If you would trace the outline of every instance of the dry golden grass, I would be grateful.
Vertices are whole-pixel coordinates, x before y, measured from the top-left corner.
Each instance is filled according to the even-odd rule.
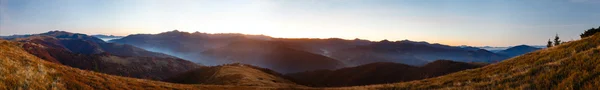
[[[189,84],[201,84],[222,85],[248,86],[278,87],[304,87],[286,79],[283,75],[276,73],[269,73],[269,71],[265,69],[243,64],[227,64],[225,65],[214,66],[208,67],[203,67],[192,70],[178,75],[174,77],[163,80],[163,81],[176,83]]]
[[[547,90],[551,89],[558,90],[576,90],[580,89],[587,90],[600,90],[600,80],[600,34],[596,34],[595,36],[576,41],[564,43],[562,45],[534,52],[506,60],[502,62],[481,68],[463,71],[435,78],[402,83],[362,86],[338,88],[329,88],[332,89],[379,89],[390,90],[435,89],[457,89],[461,90],[484,89],[522,89]]]
[[[42,60],[37,57],[27,53],[20,47],[20,43],[13,42],[2,40],[0,40],[0,89],[5,90],[23,90],[21,89],[30,90],[63,90],[67,89],[88,90],[96,89],[107,90],[112,90],[133,89],[137,90],[142,89],[191,89],[230,90],[266,89],[278,89],[273,87],[255,87],[237,86],[215,85],[193,85],[175,84],[155,81],[123,77],[115,76],[89,71],[82,70],[52,63]]]
[[[213,78],[207,79],[207,82],[217,83],[221,83],[223,85],[250,86],[275,86],[290,87],[294,86],[298,87],[299,85],[295,84],[295,83],[280,77],[272,75],[256,69],[240,64],[236,64],[238,65],[226,65],[218,67],[216,67],[217,70],[212,77]],[[225,79],[230,77],[235,78],[237,77],[239,79]],[[223,81],[225,80],[235,80],[233,81]]]

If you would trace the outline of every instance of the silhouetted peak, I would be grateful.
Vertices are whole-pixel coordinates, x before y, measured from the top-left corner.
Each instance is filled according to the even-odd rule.
[[[515,50],[526,49],[541,49],[539,48],[538,48],[526,45],[517,45],[519,46],[515,46],[507,49],[508,50],[512,50],[517,49]]]
[[[424,44],[425,45],[430,44],[430,43],[423,41],[416,41],[406,40],[402,40],[400,41],[396,41],[396,43],[403,43],[416,44]]]
[[[160,33],[157,35],[163,35],[172,36],[176,36],[189,35],[190,33],[182,31],[176,30],[172,30],[174,31],[169,31]]]
[[[390,41],[386,39],[379,41],[381,43],[390,43]]]
[[[42,35],[49,35],[53,36],[60,35],[66,35],[75,34],[70,32],[64,31],[54,30],[56,31],[51,31],[44,33],[39,34]]]
[[[514,48],[526,48],[524,47],[529,48],[536,48],[531,46],[525,45],[517,45],[519,46],[514,46]]]

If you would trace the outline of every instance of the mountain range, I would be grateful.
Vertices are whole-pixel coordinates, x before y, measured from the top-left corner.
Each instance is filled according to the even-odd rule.
[[[491,52],[481,49],[468,49],[438,44],[431,44],[426,42],[402,41],[383,41],[377,42],[357,39],[353,40],[347,40],[334,38],[326,39],[307,39],[273,38],[268,36],[256,35],[230,34],[211,34],[195,32],[193,33],[179,31],[175,31],[165,32],[157,34],[140,34],[130,35],[120,39],[111,40],[111,42],[136,46],[152,51],[159,52],[175,56],[198,63],[211,66],[238,62],[272,69],[278,72],[289,73],[325,69],[334,69],[357,66],[377,62],[390,62],[401,63],[416,66],[420,66],[433,61],[441,59],[465,62],[480,62],[489,63],[501,61],[510,57]],[[280,68],[285,65],[288,68]]]
[[[567,42],[557,46],[536,51],[522,55],[480,68],[462,71],[434,78],[408,82],[376,85],[353,87],[335,88],[338,89],[376,89],[399,90],[406,90],[415,89],[419,90],[426,89],[459,89],[463,90],[474,89],[538,89],[547,90],[551,89],[572,90],[595,90],[599,89],[600,81],[600,33],[596,33],[594,36],[575,41]]]
[[[357,39],[353,40],[334,39],[298,39],[270,38],[263,36],[249,36],[234,34],[221,34],[226,36],[211,34],[203,34],[211,37],[205,41],[216,42],[215,47],[202,49],[203,51],[186,50],[176,51],[180,53],[192,53],[203,55],[201,59],[213,59],[209,62],[224,62],[219,65],[205,66],[178,57],[151,51],[132,45],[117,43],[109,43],[89,35],[59,31],[52,31],[47,33],[15,36],[8,38],[0,39],[0,77],[0,89],[212,89],[245,89],[388,89],[587,89],[598,89],[598,75],[600,36],[599,34],[576,41],[567,42],[551,48],[541,49],[522,45],[496,53],[476,48],[468,48],[409,41],[382,41],[376,42]],[[204,35],[201,33],[171,32],[171,38],[196,37],[192,34]],[[479,58],[471,62],[462,60],[429,60],[436,58],[447,58],[460,59],[465,57]],[[496,63],[488,64],[479,62],[492,62],[494,57],[502,57],[510,59],[500,60]],[[426,62],[414,63],[400,62],[408,59]],[[212,41],[215,37],[229,42],[216,40]],[[438,52],[426,56],[426,52]],[[380,60],[372,62],[368,58]],[[155,42],[169,42],[159,40]],[[180,45],[189,47],[185,43]],[[167,46],[173,44],[161,44]],[[353,56],[360,58],[355,60]]]
[[[95,34],[97,35],[92,35],[90,36],[98,38],[104,41],[109,41],[115,39],[123,38],[125,36],[119,36],[109,35],[99,34]]]
[[[7,39],[23,43],[22,47],[26,49],[27,52],[48,61],[81,69],[105,73],[115,75],[147,79],[160,80],[171,76],[177,73],[184,72],[200,66],[191,62],[172,56],[160,53],[152,52],[129,45],[111,43],[107,43],[100,39],[83,34],[65,32],[63,31],[50,31],[50,32],[39,34],[34,34],[23,37]]]
[[[538,50],[542,49],[541,48],[531,47],[533,46],[522,45],[518,45],[520,46],[516,46],[509,48],[508,49],[496,52],[496,53],[511,57],[512,57],[524,54]]]

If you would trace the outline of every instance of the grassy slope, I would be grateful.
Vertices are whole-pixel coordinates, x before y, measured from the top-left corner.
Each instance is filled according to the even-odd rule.
[[[472,64],[447,60],[438,60],[424,66],[418,67],[399,63],[383,62],[373,63],[359,66],[355,67],[344,68],[336,70],[325,70],[311,71],[296,73],[288,74],[286,75],[293,78],[292,80],[300,84],[315,87],[334,87],[353,86],[368,85],[381,84],[403,82],[416,80],[420,80],[444,75],[459,71],[481,67],[486,65]]]
[[[305,87],[296,84],[284,78],[278,73],[272,74],[273,73],[268,73],[252,66],[241,64],[229,64],[225,65],[216,66],[208,67],[203,67],[195,69],[179,75],[175,77],[164,80],[168,82],[188,84],[203,84],[224,85],[249,86],[258,86],[281,87]]]
[[[553,89],[565,90],[572,89],[598,90],[600,85],[600,34],[597,34],[593,37],[585,38],[578,41],[568,42],[561,45],[547,49],[534,52],[506,60],[506,61],[481,68],[463,71],[435,78],[428,79],[403,83],[362,86],[338,88],[333,89],[538,89],[542,90]]]
[[[65,89],[78,89],[82,90],[99,89],[212,89],[210,90],[217,89],[217,90],[224,89],[228,90],[235,89],[258,89],[259,87],[228,86],[218,85],[190,85],[176,84],[154,81],[122,77],[87,71],[77,69],[49,62],[43,60],[26,52],[20,47],[20,43],[13,42],[2,40],[0,40],[0,89],[31,89],[35,90],[58,89],[62,90]]]

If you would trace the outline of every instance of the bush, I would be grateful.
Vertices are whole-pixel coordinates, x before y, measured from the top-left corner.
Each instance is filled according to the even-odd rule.
[[[579,36],[581,37],[582,38],[583,38],[591,36],[598,32],[600,32],[600,26],[597,28],[592,28],[587,30]]]

